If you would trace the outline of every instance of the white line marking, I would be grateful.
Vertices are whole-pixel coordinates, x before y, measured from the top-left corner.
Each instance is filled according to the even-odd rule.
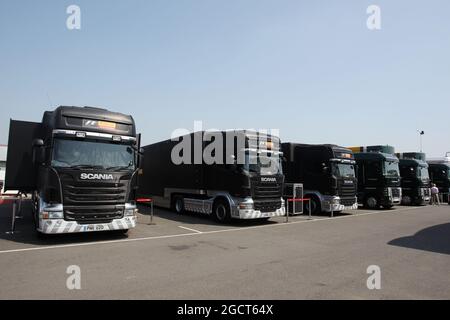
[[[55,249],[77,247],[107,244],[134,242],[150,240],[165,239],[198,235],[196,236],[210,234],[241,231],[244,230],[265,228],[281,226],[286,226],[303,223],[309,223],[333,220],[336,219],[342,219],[366,216],[375,214],[380,215],[388,213],[392,214],[403,211],[422,209],[424,207],[414,207],[412,208],[405,208],[388,211],[378,211],[347,215],[335,217],[330,217],[308,220],[310,219],[300,220],[286,223],[282,222],[273,224],[244,227],[201,232],[199,233],[198,231],[191,233],[177,234],[161,236],[147,237],[128,239],[114,240],[91,242],[72,244],[25,248],[0,251],[0,254],[22,252],[46,250]]]
[[[182,226],[177,226],[180,228],[190,231],[198,233],[204,233],[202,232],[197,230]]]

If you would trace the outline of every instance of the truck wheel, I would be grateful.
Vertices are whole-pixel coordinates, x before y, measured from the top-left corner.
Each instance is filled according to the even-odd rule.
[[[373,209],[378,209],[379,207],[378,201],[375,197],[371,196],[370,196],[366,198],[365,203],[366,208]]]
[[[173,204],[175,212],[178,214],[180,214],[184,213],[185,210],[184,205],[184,200],[182,196],[176,196],[174,199],[174,204]]]
[[[319,200],[314,196],[305,196],[305,198],[310,198],[311,206],[311,214],[314,215],[320,214],[322,210],[321,207]],[[307,214],[309,214],[309,202],[307,201],[305,202],[304,203],[304,212]]]
[[[221,223],[225,223],[228,222],[231,218],[230,212],[230,208],[228,203],[222,200],[215,202],[215,204],[213,210],[213,218],[217,221]]]

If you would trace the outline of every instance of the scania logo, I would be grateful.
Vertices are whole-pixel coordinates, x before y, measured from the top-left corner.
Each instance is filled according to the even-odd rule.
[[[112,174],[102,174],[86,173],[82,173],[80,177],[80,179],[85,180],[114,180],[114,178]]]
[[[261,182],[276,182],[276,178],[272,177],[262,177],[261,180]]]

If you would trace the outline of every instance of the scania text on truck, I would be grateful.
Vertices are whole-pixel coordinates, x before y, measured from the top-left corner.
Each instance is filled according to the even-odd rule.
[[[397,156],[400,160],[400,168],[402,191],[403,194],[402,199],[402,204],[407,205],[425,205],[429,203],[431,198],[431,183],[429,175],[428,166],[425,153],[419,152],[410,152],[406,153],[398,153]]]
[[[356,194],[357,182],[355,174],[355,162],[352,151],[343,147],[329,144],[315,145],[292,143],[282,143],[283,159],[283,171],[285,175],[285,181],[287,184],[294,183],[303,183],[304,198],[311,199],[311,213],[316,214],[322,212],[339,212],[346,209],[357,209],[357,203]],[[309,203],[304,202],[304,210],[309,213]]]
[[[358,188],[358,202],[368,209],[376,209],[381,207],[388,209],[401,203],[402,194],[399,165],[399,160],[395,155],[395,149],[391,146],[369,146],[365,147],[349,147],[354,153],[357,166]]]
[[[138,193],[140,197],[151,197],[157,206],[171,208],[178,213],[185,211],[197,212],[212,215],[218,222],[226,222],[232,219],[265,219],[286,214],[282,194],[283,176],[280,158],[280,146],[279,137],[254,131],[240,130],[229,131],[200,131],[174,139],[164,141],[143,147],[144,156],[138,181],[139,185]],[[185,161],[179,163],[173,159],[173,155],[182,141],[194,151],[188,154],[186,150],[182,151]],[[215,161],[208,160],[202,157],[203,153],[210,153],[215,157]],[[220,139],[224,143],[218,143]]]
[[[429,167],[429,172],[431,181],[438,187],[439,191],[443,198],[446,203],[450,204],[450,151],[445,157],[439,158],[432,158],[427,160]]]
[[[136,225],[136,210],[135,197],[139,156],[139,137],[136,133],[135,122],[131,116],[91,107],[75,107],[61,106],[52,111],[45,111],[41,122],[10,121],[9,142],[5,188],[11,190],[16,190],[32,195],[32,207],[36,230],[43,234],[50,234],[118,230],[124,233]]]

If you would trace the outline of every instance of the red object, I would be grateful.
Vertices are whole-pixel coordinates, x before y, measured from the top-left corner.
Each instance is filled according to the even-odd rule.
[[[3,205],[10,204],[14,203],[14,200],[10,199],[1,199],[0,197],[0,205]]]
[[[309,201],[312,199],[308,198],[291,198],[287,200],[289,201],[287,202],[300,202]]]
[[[139,198],[135,200],[137,201],[135,202],[140,203],[149,203],[154,201],[150,198]]]

